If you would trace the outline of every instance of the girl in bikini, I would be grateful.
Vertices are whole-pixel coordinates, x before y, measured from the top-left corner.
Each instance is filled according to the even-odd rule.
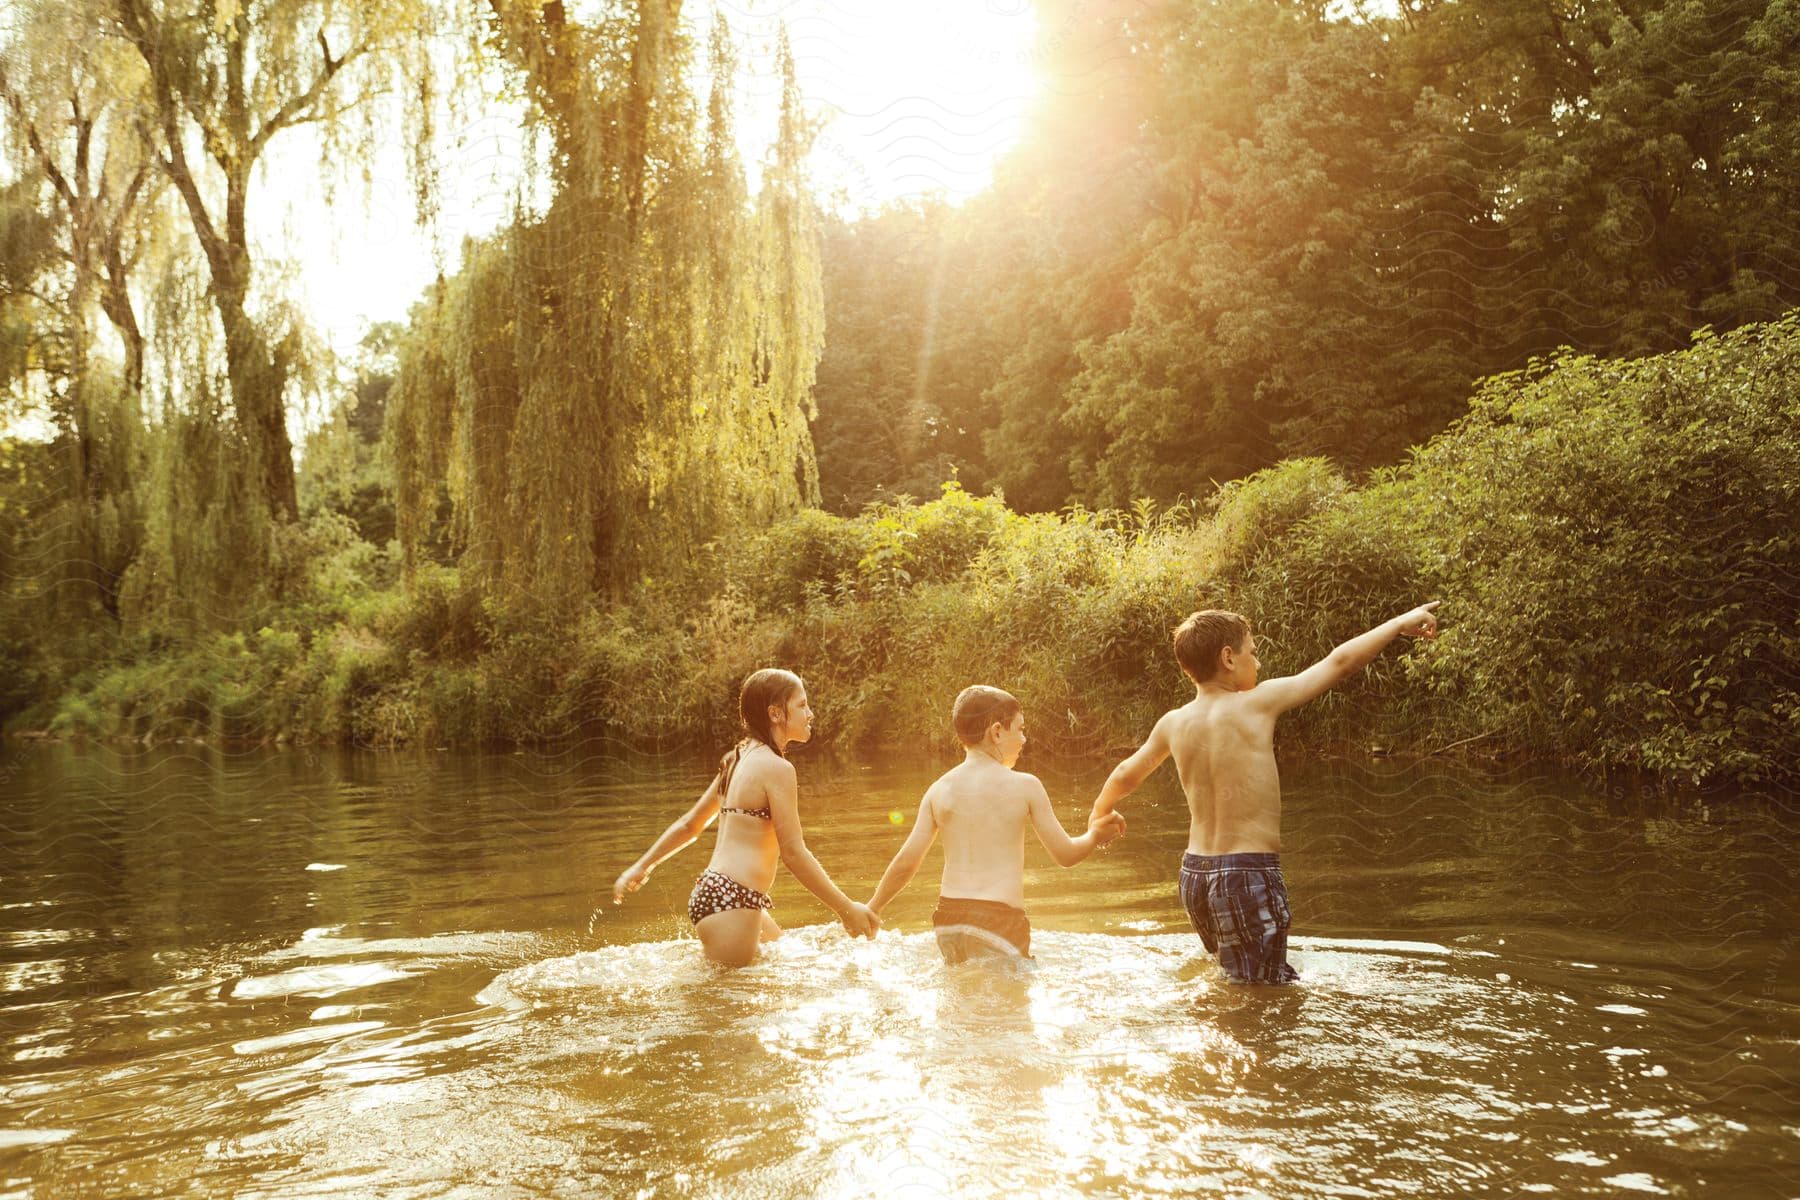
[[[761,942],[779,937],[781,930],[771,916],[770,890],[778,863],[784,863],[799,882],[835,912],[851,935],[873,937],[880,923],[865,905],[853,901],[835,885],[805,843],[798,815],[796,773],[784,750],[789,743],[810,741],[813,718],[802,681],[786,670],[762,669],[747,677],[740,692],[739,711],[748,735],[722,759],[719,771],[695,805],[668,828],[642,857],[616,879],[613,895],[615,905],[642,886],[655,866],[695,840],[715,818],[723,817],[711,861],[696,881],[688,911],[707,958],[726,966],[746,966],[755,959]]]

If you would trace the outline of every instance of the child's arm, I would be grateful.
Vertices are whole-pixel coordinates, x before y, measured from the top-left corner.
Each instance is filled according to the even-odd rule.
[[[720,777],[716,773],[702,796],[689,811],[670,825],[640,859],[618,877],[613,887],[613,901],[615,905],[622,903],[626,893],[638,890],[658,864],[694,841],[719,814],[722,801],[719,792]]]
[[[1308,702],[1360,671],[1376,658],[1393,639],[1403,634],[1428,637],[1435,637],[1437,624],[1433,611],[1439,603],[1434,601],[1409,611],[1338,646],[1327,656],[1298,674],[1263,682],[1247,694],[1265,711],[1278,715]]]
[[[917,872],[936,837],[938,828],[929,790],[921,803],[915,824],[908,837],[886,870],[874,894],[868,902],[868,908],[878,916],[889,902],[908,884]]]
[[[852,936],[873,936],[880,923],[865,906],[852,900],[834,883],[805,843],[798,812],[796,773],[791,763],[784,760],[765,765],[768,803],[779,845],[781,860],[797,881],[834,912]]]
[[[1116,804],[1132,794],[1161,764],[1171,754],[1167,731],[1168,713],[1154,725],[1149,736],[1140,748],[1114,768],[1093,807],[1090,818],[1090,825],[1112,814]]]
[[[1024,775],[1030,789],[1029,802],[1030,816],[1039,839],[1060,867],[1071,867],[1083,861],[1098,847],[1108,844],[1124,832],[1124,818],[1115,812],[1091,819],[1087,832],[1076,838],[1070,838],[1054,812],[1046,791],[1035,777]]]

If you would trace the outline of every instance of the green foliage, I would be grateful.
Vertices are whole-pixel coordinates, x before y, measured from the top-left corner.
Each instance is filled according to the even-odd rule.
[[[781,660],[807,677],[820,701],[820,734],[850,740],[942,745],[949,702],[961,687],[980,678],[1031,696],[1045,717],[1033,735],[1060,749],[1094,749],[1124,737],[1121,718],[1151,716],[1158,697],[1142,685],[1158,673],[1168,630],[1193,597],[1193,530],[1184,518],[1162,520],[1150,514],[1013,515],[994,497],[974,497],[952,483],[936,501],[875,504],[853,519],[809,512],[775,529],[754,545],[745,562],[764,562],[782,582],[766,618],[779,623]],[[713,673],[727,686],[762,660],[737,657]],[[800,573],[816,562],[823,570],[808,582]]]
[[[1008,516],[977,551],[941,557],[930,579],[868,572],[883,560],[866,552],[856,575],[843,567],[855,545],[910,546],[901,533],[982,504],[956,492],[915,510],[874,508],[852,520],[813,514],[764,540],[838,546],[830,588],[814,588],[804,611],[788,615],[785,659],[815,681],[821,710],[842,735],[919,743],[936,737],[948,696],[977,678],[1014,688],[1041,717],[1033,726],[1057,748],[1080,748],[1083,730],[1100,730],[1099,741],[1128,739],[1181,691],[1165,647],[1168,630],[1193,607],[1232,607],[1253,618],[1270,675],[1298,671],[1350,636],[1428,597],[1444,598],[1445,633],[1435,644],[1393,654],[1283,724],[1288,745],[1326,745],[1347,739],[1422,748],[1465,742],[1597,766],[1632,766],[1688,781],[1791,782],[1796,753],[1800,636],[1788,590],[1800,571],[1791,524],[1800,478],[1800,315],[1775,324],[1698,337],[1692,350],[1632,362],[1568,355],[1484,383],[1467,417],[1401,466],[1354,490],[1321,459],[1292,461],[1221,489],[1207,518],[1192,524],[1118,515]],[[791,595],[798,564],[781,566]]]
[[[1347,743],[1427,750],[1466,744],[1605,768],[1632,767],[1691,784],[1791,785],[1799,758],[1800,638],[1790,594],[1800,555],[1790,516],[1800,504],[1800,313],[1773,324],[1697,335],[1690,350],[1634,361],[1567,354],[1483,383],[1463,420],[1398,466],[1353,489],[1323,459],[1293,460],[1223,488],[1204,507],[1024,515],[951,484],[934,501],[877,503],[849,518],[810,509],[664,578],[643,581],[622,604],[591,602],[565,621],[505,601],[453,568],[421,563],[410,591],[399,586],[399,566],[331,511],[278,538],[270,559],[283,577],[252,630],[142,622],[120,646],[99,641],[59,663],[28,649],[19,607],[0,629],[0,649],[18,669],[9,709],[56,690],[53,730],[144,737],[300,738],[377,744],[550,740],[594,732],[654,744],[729,741],[737,682],[754,667],[781,663],[809,680],[825,741],[944,747],[948,703],[970,681],[1004,685],[1025,700],[1035,743],[1054,753],[1096,754],[1130,744],[1188,692],[1167,645],[1171,627],[1196,607],[1230,607],[1252,618],[1270,676],[1299,671],[1343,641],[1430,596],[1444,600],[1442,637],[1394,652],[1282,723],[1284,746],[1316,750]]]
[[[768,612],[802,604],[807,587],[854,586],[857,570],[870,548],[870,532],[864,524],[832,515],[818,509],[807,509],[750,540],[740,554],[731,556],[730,577],[747,590],[756,605]]]
[[[35,198],[40,186],[34,176],[0,185],[0,396],[12,400],[20,383],[27,378],[40,353],[38,344],[46,335],[44,305],[34,290],[41,276],[50,270],[56,258],[55,221],[39,209]]]
[[[823,229],[822,256],[828,328],[815,394],[819,414],[811,432],[817,448],[823,504],[833,512],[852,513],[872,502],[902,495],[932,495],[946,480],[958,480],[978,490],[984,487],[982,435],[991,423],[979,414],[980,390],[999,365],[988,294],[968,285],[981,247],[969,244],[964,226],[940,200],[897,204],[857,221],[832,220]]]
[[[618,600],[632,582],[684,563],[708,540],[733,537],[793,513],[818,496],[807,422],[823,324],[813,212],[802,169],[811,134],[801,110],[785,38],[776,53],[783,89],[779,130],[758,196],[751,203],[736,154],[729,106],[736,61],[722,19],[712,27],[714,90],[704,110],[690,91],[691,45],[673,6],[647,3],[604,12],[605,53],[571,44],[576,31],[528,5],[498,4],[510,50],[558,144],[556,191],[548,210],[467,249],[462,271],[433,290],[401,344],[398,379],[388,399],[386,445],[397,476],[397,533],[410,566],[426,537],[442,486],[453,504],[458,564],[467,580],[517,613],[532,607],[569,619],[595,594]]]
[[[316,514],[303,525],[279,529],[272,570],[279,582],[273,592],[282,598],[277,602],[265,601],[264,618],[282,617],[302,629],[325,629],[343,623],[367,625],[382,608],[379,596],[398,583],[398,566],[386,551],[361,538],[353,520],[341,513],[327,511]]]
[[[1349,483],[1323,457],[1289,461],[1222,486],[1213,499],[1213,517],[1204,549],[1211,573],[1230,579],[1241,579],[1254,568],[1265,552],[1282,544],[1294,528],[1347,494]]]
[[[167,411],[155,436],[149,439],[136,484],[146,496],[143,545],[120,580],[118,605],[121,628],[128,635],[156,632],[179,637],[198,630],[221,631],[240,624],[254,603],[268,593],[277,542],[273,516],[265,506],[254,463],[243,448],[244,429],[220,418],[216,405],[208,404],[199,411]]]
[[[977,678],[1024,697],[1038,744],[1080,753],[1129,743],[1184,692],[1167,633],[1192,608],[1232,607],[1253,618],[1270,673],[1299,670],[1357,631],[1432,595],[1445,599],[1441,640],[1393,654],[1282,725],[1287,746],[1468,744],[1706,781],[1794,782],[1800,631],[1794,626],[1797,331],[1795,277],[1792,5],[1671,0],[1627,13],[1463,0],[1370,19],[1361,5],[1048,0],[1040,6],[1050,98],[991,192],[959,208],[930,202],[820,229],[801,171],[810,137],[784,38],[779,134],[754,198],[735,154],[736,49],[714,19],[706,96],[692,92],[693,34],[669,1],[586,8],[491,0],[491,42],[519,74],[549,144],[550,200],[483,242],[365,357],[355,394],[307,444],[299,501],[289,504],[284,398],[305,367],[301,336],[272,306],[252,314],[248,248],[205,228],[209,198],[242,212],[256,155],[225,115],[236,72],[266,119],[314,120],[341,141],[340,102],[408,67],[427,110],[436,94],[406,4],[192,12],[146,1],[116,11],[177,39],[113,39],[91,60],[68,37],[5,84],[12,124],[67,110],[57,73],[105,106],[104,137],[7,146],[32,171],[106,143],[109,197],[121,204],[147,135],[173,175],[183,145],[224,156],[217,194],[104,211],[34,175],[0,194],[0,383],[48,397],[54,441],[0,455],[0,715],[73,733],[438,744],[606,735],[724,742],[740,677],[775,662],[809,678],[827,739],[943,745],[949,697]],[[367,33],[343,83],[306,92],[318,30]],[[128,348],[122,372],[89,353],[96,306]],[[124,286],[136,250],[178,244],[160,276]],[[103,11],[33,4],[36,38]],[[62,245],[79,209],[99,260]],[[47,270],[69,285],[66,312],[44,301]],[[130,303],[153,302],[147,351]],[[172,214],[203,244],[164,237]]]
[[[857,567],[860,577],[876,590],[933,582],[946,582],[957,578],[1000,531],[1008,516],[1004,505],[995,499],[972,497],[954,482],[943,485],[941,498],[921,506],[906,499],[871,507],[859,522],[867,532],[867,548]]]
[[[28,624],[11,616],[0,623],[0,722],[5,722],[44,698],[51,686],[51,673],[45,662],[40,640],[34,637]]]
[[[388,396],[392,389],[396,374],[395,344],[404,331],[394,323],[382,323],[365,336],[351,391],[334,407],[328,420],[309,433],[303,444],[297,483],[300,510],[303,520],[327,509],[344,515],[352,521],[360,537],[380,547],[396,536],[397,522],[390,465],[382,460],[380,449]],[[444,548],[433,544],[433,533],[442,541],[442,533],[428,517],[424,550],[441,557]]]
[[[1792,6],[1755,0],[1676,0],[1552,9],[1504,0],[1377,6],[1227,0],[1205,4],[1042,0],[1038,68],[1049,83],[1043,109],[988,191],[960,208],[896,208],[830,232],[824,248],[831,335],[820,369],[818,437],[827,504],[840,512],[895,490],[926,494],[946,477],[1001,488],[1013,507],[1031,512],[1195,495],[1288,458],[1326,456],[1353,477],[1395,461],[1455,420],[1474,381],[1566,347],[1606,356],[1678,350],[1701,321],[1723,330],[1773,318],[1800,302],[1800,237],[1791,199],[1800,183],[1800,108],[1788,103],[1796,25]]]
[[[457,569],[429,565],[418,570],[411,589],[402,597],[389,597],[390,603],[377,619],[377,628],[402,651],[426,661],[471,662],[491,643],[491,624],[484,612],[480,592],[464,583]]]
[[[1437,692],[1455,695],[1472,721],[1506,730],[1511,740],[1598,762],[1626,764],[1699,782],[1718,776],[1765,782],[1788,775],[1794,762],[1795,710],[1800,701],[1800,632],[1790,588],[1800,573],[1800,544],[1792,524],[1800,492],[1800,314],[1717,337],[1703,330],[1688,351],[1626,362],[1568,355],[1485,383],[1468,418],[1420,452],[1413,466],[1416,503],[1433,518],[1419,536],[1430,574],[1457,603],[1428,678]]]

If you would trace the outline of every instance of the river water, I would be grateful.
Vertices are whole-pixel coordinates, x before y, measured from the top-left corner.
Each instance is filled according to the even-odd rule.
[[[890,910],[877,942],[851,942],[784,872],[773,895],[787,934],[756,967],[728,974],[702,962],[683,907],[713,835],[663,867],[622,910],[602,903],[612,879],[705,785],[705,760],[562,754],[375,753],[12,745],[2,751],[0,1195],[786,1197],[1800,1195],[1800,810],[1791,799],[1651,803],[1557,776],[1380,763],[1286,764],[1285,861],[1302,985],[1284,989],[1230,987],[1188,929],[1173,888],[1186,817],[1168,769],[1127,806],[1128,838],[1068,872],[1030,842],[1027,884],[1037,968],[943,967],[928,929],[940,851]],[[852,895],[869,893],[941,762],[832,763],[809,751],[798,758],[809,845]],[[1072,828],[1110,764],[1036,764]]]

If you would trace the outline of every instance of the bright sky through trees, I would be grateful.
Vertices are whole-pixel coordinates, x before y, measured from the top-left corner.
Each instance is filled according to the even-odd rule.
[[[792,0],[720,6],[740,40],[746,78],[737,113],[744,158],[753,175],[774,132],[779,89],[772,52],[778,27],[787,26],[808,108],[823,120],[810,165],[816,192],[826,205],[847,211],[869,210],[891,200],[938,191],[957,201],[986,187],[995,161],[1017,140],[1040,86],[1032,61],[1038,17],[1027,0]],[[368,166],[374,183],[366,199],[355,185],[340,185],[332,204],[326,201],[316,145],[297,135],[271,156],[260,241],[272,258],[291,258],[300,302],[321,334],[342,354],[351,351],[369,322],[400,318],[437,271],[430,235],[416,226],[398,132],[388,152]],[[511,216],[525,146],[522,109],[494,107],[460,129],[446,132],[445,152],[438,253],[446,270],[456,269],[461,238],[490,231]],[[704,24],[711,8],[692,7],[688,20]],[[705,68],[702,41],[696,67]]]

